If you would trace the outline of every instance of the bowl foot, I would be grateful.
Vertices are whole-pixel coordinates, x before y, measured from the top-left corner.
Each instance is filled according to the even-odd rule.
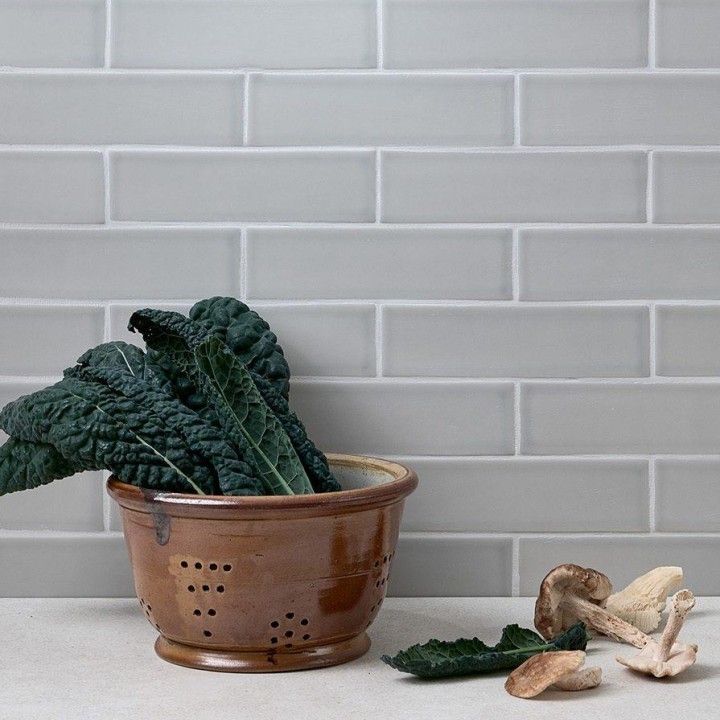
[[[169,640],[161,635],[155,641],[155,650],[158,656],[171,663],[187,667],[222,672],[237,672],[256,673],[294,671],[336,665],[353,660],[365,654],[370,646],[370,639],[364,632],[354,637],[340,642],[306,648],[260,651],[235,651],[196,647]]]

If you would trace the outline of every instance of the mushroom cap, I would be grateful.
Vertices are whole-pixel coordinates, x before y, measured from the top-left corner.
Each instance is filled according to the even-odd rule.
[[[543,637],[551,639],[577,622],[579,618],[570,611],[561,607],[562,600],[568,593],[602,607],[612,591],[612,584],[606,576],[598,571],[573,564],[563,564],[550,571],[542,581],[535,607],[535,626]]]
[[[666,599],[669,593],[680,587],[683,580],[683,572],[681,567],[667,566],[656,568],[635,579],[623,590],[610,596],[605,607],[608,612],[628,622],[643,632],[649,633],[657,628],[666,605]]]
[[[664,661],[658,660],[659,643],[652,641],[635,656],[628,658],[616,657],[617,662],[634,670],[657,677],[675,676],[695,663],[698,646],[694,644],[688,644],[676,642],[672,646],[668,659]]]
[[[523,698],[531,698],[539,694],[562,678],[578,670],[584,663],[586,654],[582,651],[554,651],[534,655],[513,671],[507,679],[504,686],[506,691],[513,696]]]

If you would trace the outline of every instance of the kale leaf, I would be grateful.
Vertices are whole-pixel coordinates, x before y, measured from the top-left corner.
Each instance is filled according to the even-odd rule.
[[[395,669],[424,678],[433,678],[486,673],[518,667],[530,657],[539,653],[563,650],[585,650],[589,638],[583,623],[578,623],[549,642],[531,630],[521,628],[515,624],[504,627],[499,643],[491,647],[476,638],[462,639],[450,642],[433,639],[424,644],[414,645],[392,657],[383,654],[381,660]]]
[[[218,338],[178,313],[146,309],[135,312],[131,317],[129,327],[140,331],[149,347],[169,357],[178,368],[183,371],[203,394],[219,419],[222,430],[242,456],[256,468],[269,494],[306,494],[314,491],[289,438],[259,392],[248,369]],[[223,488],[224,494],[233,494],[227,489]]]

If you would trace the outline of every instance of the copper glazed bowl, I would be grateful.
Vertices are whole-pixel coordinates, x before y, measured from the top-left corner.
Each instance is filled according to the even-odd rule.
[[[136,591],[143,611],[160,634],[154,646],[158,655],[167,661],[190,667],[229,672],[266,672],[296,670],[339,664],[362,656],[371,644],[366,632],[382,605],[399,530],[404,499],[417,485],[416,473],[399,464],[374,458],[348,455],[328,455],[331,466],[344,491],[312,495],[244,497],[187,495],[144,490],[110,477],[106,489],[119,504]]]

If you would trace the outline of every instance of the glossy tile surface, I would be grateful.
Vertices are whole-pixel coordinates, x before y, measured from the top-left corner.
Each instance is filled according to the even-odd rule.
[[[637,152],[589,153],[578,152],[548,153],[507,152],[485,153],[389,152],[382,153],[383,191],[382,220],[386,222],[503,222],[507,221],[550,222],[642,222],[645,218],[646,168],[645,155]]]
[[[646,308],[625,308],[603,307],[583,308],[541,307],[525,308],[509,307],[489,308],[428,305],[420,306],[386,306],[383,312],[383,372],[391,376],[552,377],[620,377],[649,375],[649,316]]]
[[[718,478],[720,471],[720,461],[716,458],[691,458],[675,459],[663,458],[656,461],[655,477],[656,489],[656,526],[659,531],[668,532],[720,532],[720,484]]]
[[[250,298],[297,299],[354,299],[358,298],[433,299],[509,299],[512,293],[510,272],[512,243],[510,230],[501,229],[452,229],[359,227],[338,229],[252,228],[248,229],[248,294]]]
[[[372,152],[272,151],[238,151],[230,153],[190,152],[118,151],[111,154],[111,182],[114,189],[112,213],[116,220],[189,221],[275,220],[359,222],[373,220],[375,216],[375,158]]]
[[[0,345],[0,375],[17,376],[45,376],[60,377],[64,368],[75,364],[76,359],[89,348],[103,341],[104,312],[101,307],[0,305],[0,335],[4,340]]]
[[[720,188],[720,152],[683,152],[663,151],[655,153],[653,162],[654,176],[653,220],[657,222],[674,223],[711,223],[720,221],[720,210],[715,201]]]
[[[656,8],[657,50],[658,65],[664,67],[720,67],[720,46],[717,41],[716,30],[720,21],[720,5],[712,0],[657,0]]]
[[[333,74],[292,75],[272,74],[251,74],[250,79],[249,145],[445,145],[450,146],[507,145],[513,142],[513,80],[512,76]]]
[[[520,299],[525,300],[582,300],[711,299],[720,298],[720,229],[646,227],[642,228],[542,229],[522,229],[519,234]]]
[[[173,0],[148,2],[144,0],[113,0],[112,59],[115,67],[164,68],[226,68],[249,67],[302,68],[373,67],[376,59],[375,0],[219,0]]]
[[[8,0],[1,0],[0,5],[0,66],[23,67],[102,67],[104,58],[105,26],[105,0]]]
[[[590,67],[637,67],[645,65],[647,54],[647,4],[641,1],[569,0],[384,0],[384,53],[388,67]]]
[[[227,75],[135,75],[100,72],[89,74],[0,74],[0,144],[119,144],[242,145],[243,77]]]
[[[720,419],[720,384],[657,384],[639,385],[626,382],[615,384],[525,384],[522,390],[521,401],[522,423],[522,452],[529,454],[569,454],[620,453],[625,454],[680,453],[717,454],[715,428]]]
[[[613,74],[564,76],[560,75],[525,75],[521,81],[521,138],[525,145],[610,145],[639,144],[674,145],[712,145],[720,142],[720,75],[656,74]]]
[[[238,295],[240,282],[240,231],[228,229],[131,229],[127,228],[79,229],[27,229],[0,229],[0,284],[3,294],[15,297],[102,300],[108,298],[190,298],[216,294]],[[44,258],[42,267],[36,262],[39,257]],[[46,272],[46,267],[53,267],[53,273]]]
[[[386,454],[444,454],[448,455],[505,454],[513,452],[513,385],[508,383],[474,384],[470,383],[364,382],[340,381],[311,382],[297,381],[291,387],[291,406],[304,421],[310,437],[326,451],[381,455]]]
[[[96,152],[34,151],[0,150],[0,186],[3,192],[3,200],[0,206],[0,222],[20,223],[102,223],[104,219],[104,183],[102,154]]]
[[[622,460],[519,458],[485,459],[400,457],[398,461],[416,470],[420,480],[418,488],[407,500],[403,518],[403,528],[408,531],[471,532],[481,533],[524,532],[548,533],[593,531],[598,532],[649,531],[648,461],[634,459]]]
[[[511,583],[509,563],[512,552],[512,540],[505,538],[485,538],[445,535],[439,536],[401,535],[398,544],[397,557],[393,564],[388,593],[395,596],[436,596],[441,594],[451,596],[493,596],[509,594]]]
[[[657,310],[657,373],[663,375],[694,376],[713,376],[720,375],[720,306],[697,306],[689,307],[659,306]]]

